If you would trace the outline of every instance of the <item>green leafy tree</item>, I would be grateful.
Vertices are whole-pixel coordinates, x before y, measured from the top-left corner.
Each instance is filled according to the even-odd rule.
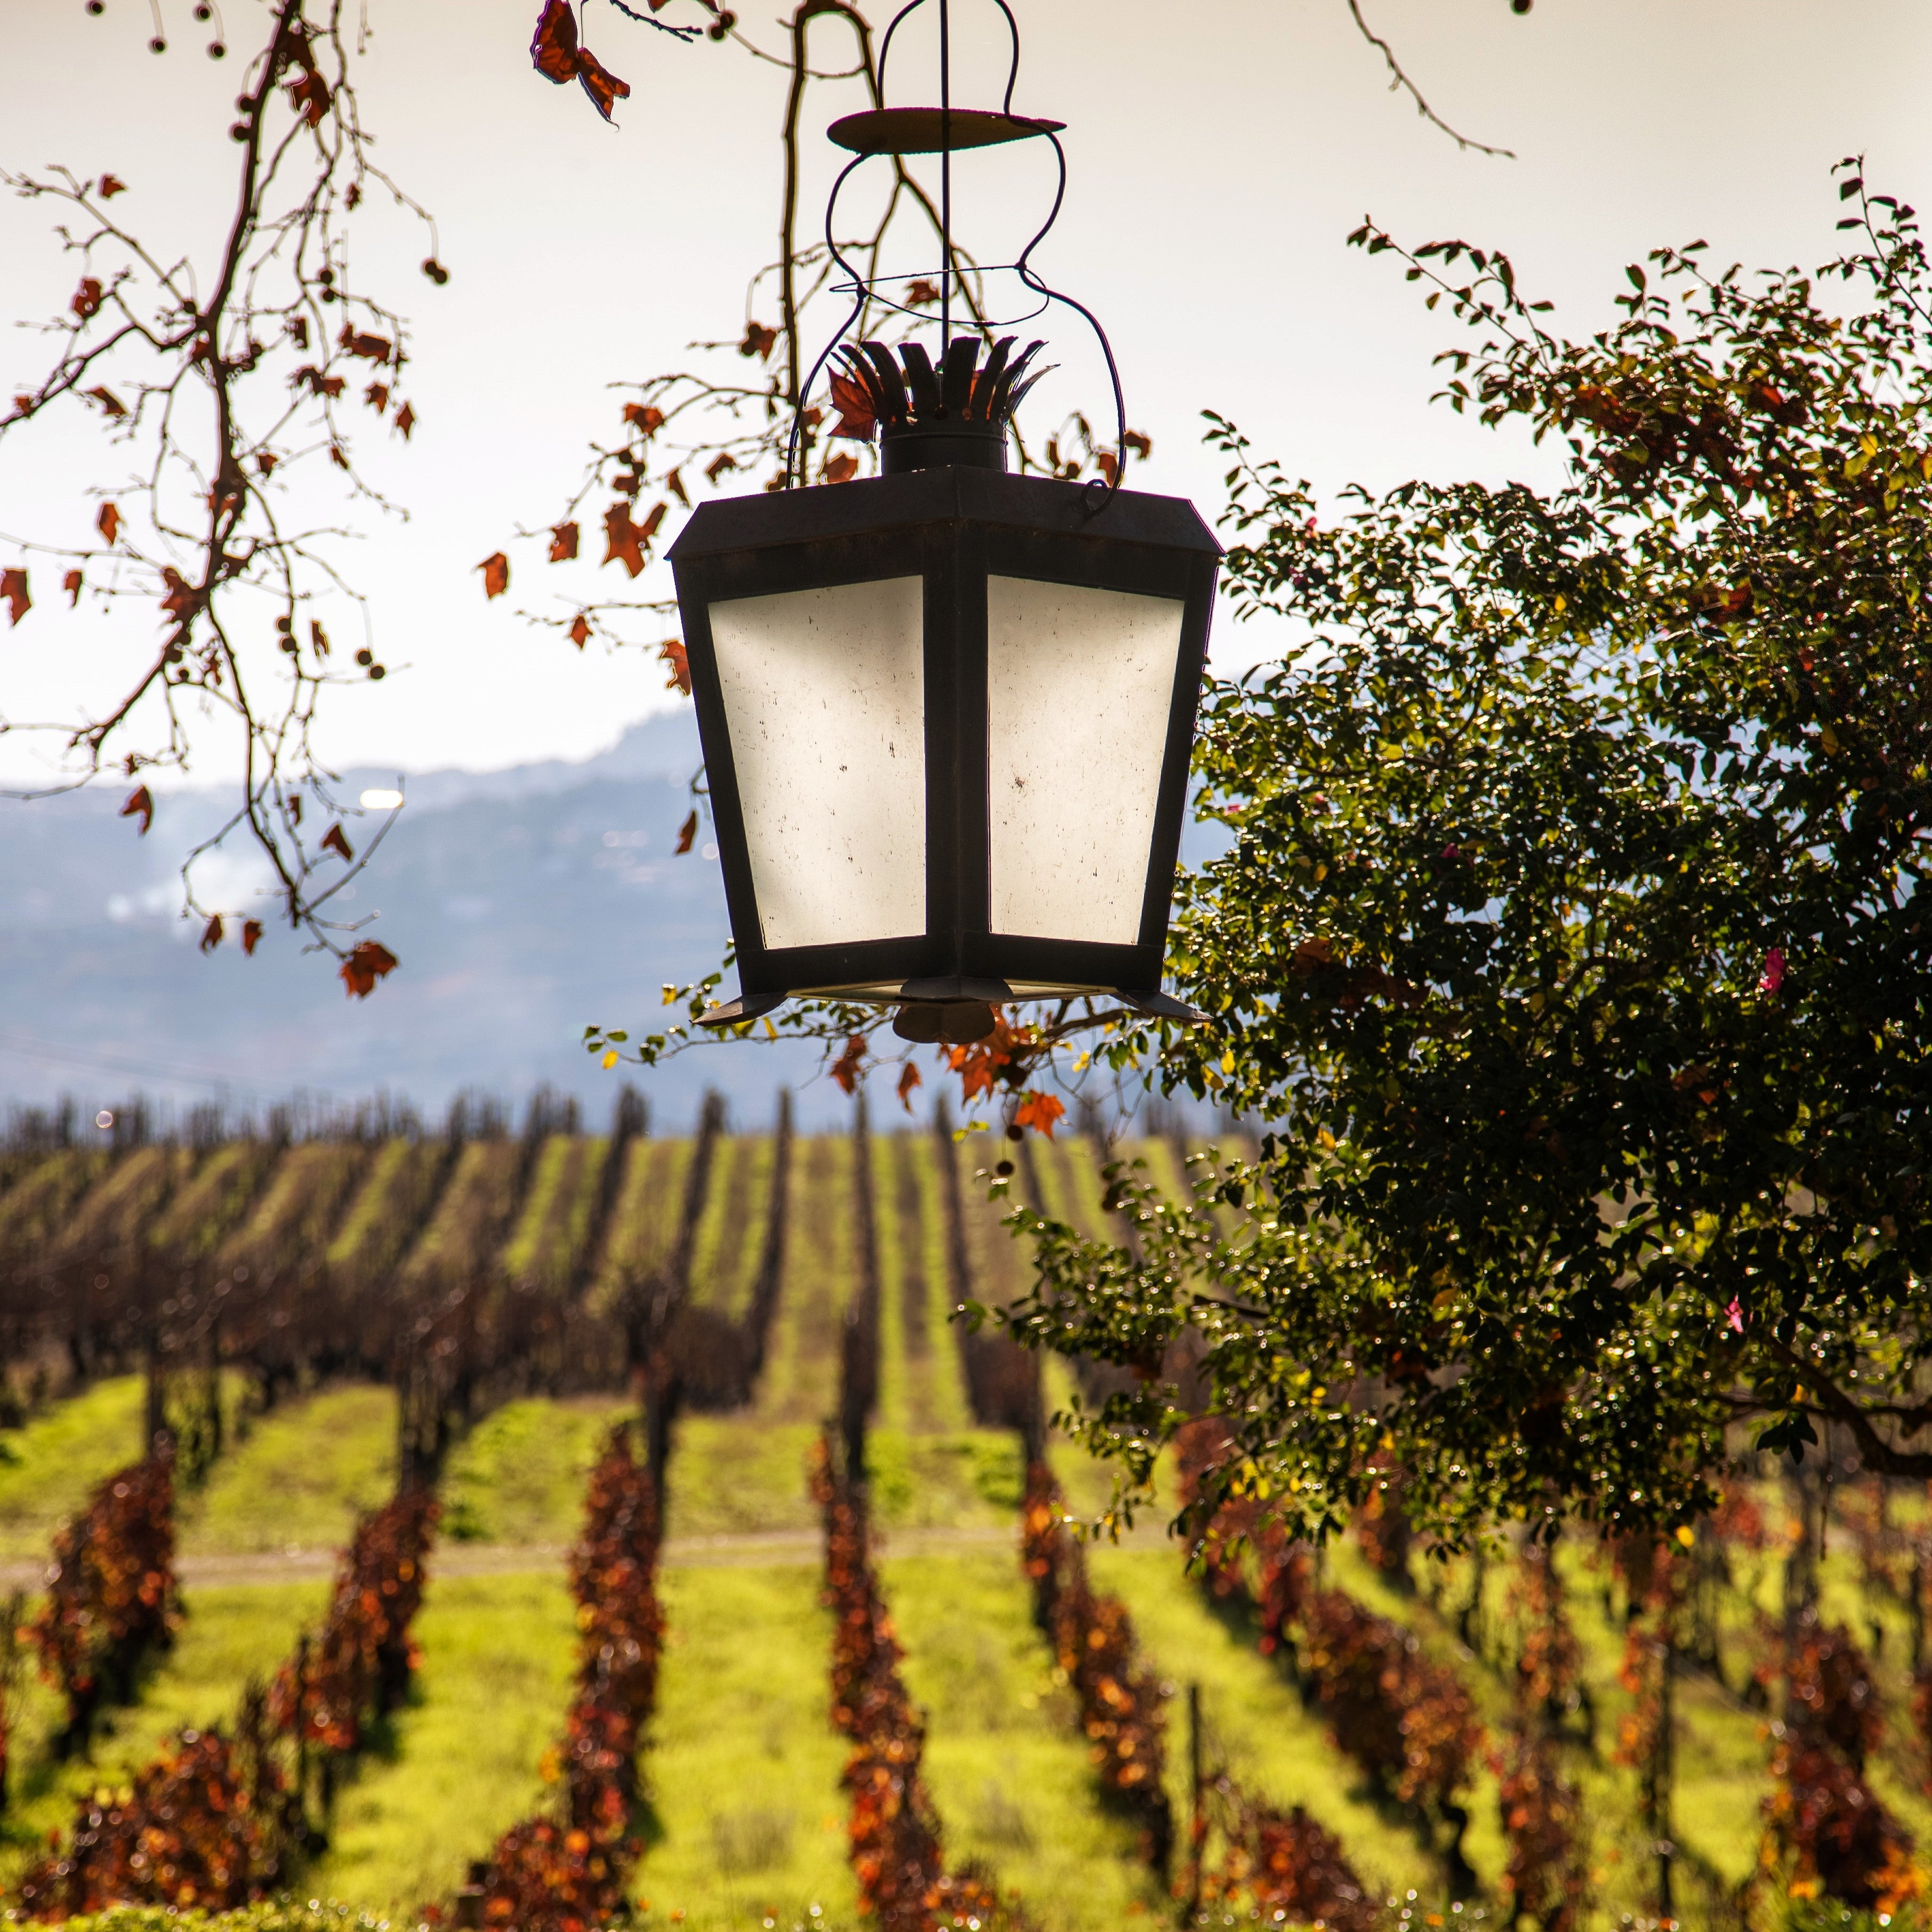
[[[1206,1338],[1206,1383],[1233,1444],[1201,1506],[1238,1492],[1273,1494],[1311,1531],[1335,1525],[1392,1456],[1410,1473],[1409,1506],[1452,1539],[1487,1521],[1587,1514],[1618,1532],[1680,1524],[1704,1508],[1728,1444],[1804,1452],[1826,1418],[1843,1424],[1874,1471],[1929,1477],[1932,1155],[1924,872],[1932,818],[1927,596],[1932,579],[1932,280],[1912,212],[1842,165],[1846,254],[1816,274],[1713,272],[1700,243],[1633,266],[1614,327],[1572,342],[1519,292],[1510,262],[1456,242],[1406,251],[1368,225],[1353,240],[1396,259],[1472,332],[1444,358],[1449,405],[1568,445],[1561,487],[1406,484],[1324,521],[1310,494],[1214,421],[1232,463],[1229,580],[1240,610],[1292,620],[1283,658],[1210,692],[1197,758],[1202,813],[1232,834],[1228,852],[1183,884],[1169,964],[1211,1026],[1115,1036],[1112,1057],[1267,1124],[1258,1162],[1216,1172],[1191,1208],[1168,1208],[1123,1172],[1113,1198],[1139,1220],[1132,1251],[1032,1217],[1041,1280],[1013,1319],[1028,1342],[1136,1366],[1141,1386],[1083,1422],[1139,1478],[1184,1416],[1162,1366],[1184,1329]],[[1215,1193],[1250,1210],[1238,1238],[1223,1238],[1209,1213]]]

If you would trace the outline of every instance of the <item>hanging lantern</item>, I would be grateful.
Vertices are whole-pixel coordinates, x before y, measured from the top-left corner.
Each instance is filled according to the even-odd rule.
[[[1041,344],[952,334],[946,300],[937,365],[917,341],[843,347],[844,374],[876,418],[883,474],[874,478],[710,502],[697,509],[670,550],[742,991],[704,1023],[741,1024],[797,995],[833,996],[894,1006],[904,1037],[963,1042],[991,1031],[994,1003],[1096,994],[1168,1018],[1193,1015],[1159,989],[1220,547],[1190,504],[1119,488],[1127,451],[1115,377],[1120,442],[1106,484],[1006,473],[1007,436]],[[958,148],[1057,135],[1058,124],[952,108],[882,110],[836,124],[832,135],[857,155],[840,183],[870,154],[938,151],[945,164],[943,286],[951,294],[950,154]],[[1028,266],[1031,246],[1016,266],[1028,286],[1056,300]]]

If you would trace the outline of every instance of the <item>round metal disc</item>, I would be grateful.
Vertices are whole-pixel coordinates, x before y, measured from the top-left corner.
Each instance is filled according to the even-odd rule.
[[[827,131],[832,142],[858,154],[927,153],[959,151],[1014,142],[1061,130],[1066,124],[1048,120],[1030,119],[983,110],[954,109],[950,111],[950,138],[943,110],[935,107],[904,107],[866,112],[844,117],[832,124]]]

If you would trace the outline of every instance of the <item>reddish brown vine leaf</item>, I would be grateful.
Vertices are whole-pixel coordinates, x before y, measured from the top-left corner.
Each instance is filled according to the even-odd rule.
[[[624,405],[622,414],[626,424],[637,428],[646,440],[662,427],[665,419],[663,412],[655,406],[634,403]]]
[[[117,507],[112,502],[103,503],[97,518],[97,526],[105,542],[111,547],[116,542],[122,520]]]
[[[680,639],[665,640],[658,647],[658,654],[672,674],[667,682],[667,688],[676,688],[687,697],[691,694],[692,688],[688,657],[685,645]]]
[[[139,830],[141,836],[146,836],[151,827],[154,809],[154,802],[149,788],[143,784],[130,794],[118,815],[122,817],[139,816],[140,821]]]
[[[590,625],[585,614],[580,613],[574,620],[567,634],[572,643],[580,650],[584,647],[592,634]]]
[[[530,46],[533,64],[538,71],[556,85],[565,85],[572,78],[578,79],[603,118],[610,122],[616,100],[631,95],[630,86],[614,75],[580,44],[576,19],[568,0],[547,0]]]
[[[916,1065],[909,1060],[904,1066],[897,1085],[897,1094],[908,1114],[912,1112],[910,1096],[914,1090],[922,1084],[922,1077]]]
[[[312,647],[318,656],[326,657],[331,653],[331,643],[320,622],[311,620],[310,633]]]
[[[378,942],[367,940],[358,944],[343,962],[338,973],[350,997],[367,999],[380,980],[395,969],[399,962],[394,955]]]
[[[667,506],[661,502],[654,507],[641,524],[632,521],[626,502],[620,499],[608,507],[604,518],[608,551],[603,562],[622,562],[633,579],[641,573],[647,560],[645,548],[654,536],[662,520]]]
[[[162,610],[178,622],[190,616],[200,599],[194,590],[173,566],[164,566],[163,576],[168,594],[162,599]]]
[[[16,626],[32,606],[27,571],[20,568],[10,568],[0,573],[0,598],[9,603],[11,625]]]
[[[112,199],[115,195],[127,191],[127,184],[110,172],[103,174],[98,185],[98,191],[103,200]]]
[[[842,373],[835,371],[831,380],[831,400],[839,415],[830,434],[833,437],[870,442],[876,430],[876,416],[864,389],[854,379]]]
[[[98,386],[86,392],[89,398],[100,403],[104,412],[111,420],[118,420],[126,416],[128,412],[125,406],[105,386]]]
[[[242,930],[242,944],[245,956],[252,956],[262,935],[263,928],[261,921],[251,919],[244,922]]]
[[[210,917],[199,943],[199,950],[204,954],[210,953],[219,946],[224,935],[224,924],[221,916],[218,914]]]
[[[830,1070],[831,1077],[848,1096],[856,1090],[868,1043],[868,1036],[856,1033],[849,1037],[844,1049]]]
[[[575,521],[566,521],[553,528],[549,560],[554,563],[575,560],[579,554],[579,526]]]
[[[905,296],[906,305],[916,308],[940,305],[943,299],[942,291],[937,284],[926,278],[916,278],[908,284]]]
[[[664,479],[664,487],[686,509],[691,507],[690,500],[681,479],[681,468],[674,468]]]
[[[746,335],[740,346],[740,354],[747,358],[755,357],[760,360],[768,359],[778,338],[778,331],[752,320],[748,321]]]
[[[70,596],[70,608],[77,608],[78,600],[83,586],[83,573],[80,568],[74,568],[66,572],[62,585]]]
[[[381,414],[386,411],[391,394],[388,386],[380,382],[373,382],[365,388],[364,401]]]
[[[698,812],[694,808],[680,827],[675,848],[676,855],[686,856],[692,850],[698,827],[699,820]]]
[[[858,474],[860,466],[857,459],[848,454],[842,454],[829,458],[824,466],[824,478],[828,484],[838,484],[852,480]]]
[[[90,319],[101,308],[103,299],[103,286],[98,278],[87,277],[82,279],[70,304],[73,312],[82,321]]]
[[[1064,1104],[1053,1095],[1035,1092],[1028,1094],[1015,1113],[1015,1124],[1024,1128],[1031,1127],[1052,1140],[1054,1124],[1065,1114]]]
[[[331,827],[321,842],[322,850],[337,852],[346,863],[352,862],[352,853],[341,826],[338,824]]]
[[[1126,446],[1144,460],[1150,459],[1152,447],[1150,438],[1143,433],[1130,430],[1126,433],[1124,440]]]
[[[406,442],[410,440],[412,431],[417,419],[412,405],[406,402],[398,412],[394,422],[394,429],[402,436]]]
[[[494,599],[506,593],[509,583],[509,566],[507,555],[499,550],[474,567],[483,573],[486,599]]]
[[[707,478],[715,484],[722,475],[738,466],[735,459],[728,451],[719,454],[706,466],[705,473]]]
[[[386,338],[355,330],[351,326],[345,324],[338,338],[338,346],[351,355],[386,365],[390,359],[394,347]]]

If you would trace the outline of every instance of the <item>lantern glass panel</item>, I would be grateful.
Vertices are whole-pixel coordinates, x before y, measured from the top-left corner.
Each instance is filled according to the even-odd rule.
[[[1181,640],[1184,605],[1179,599],[993,575],[988,581],[988,669],[991,926],[994,932],[1126,946],[1138,942]]]
[[[719,602],[710,608],[711,629],[764,946],[776,950],[922,934],[927,920],[922,580],[913,576]]]

